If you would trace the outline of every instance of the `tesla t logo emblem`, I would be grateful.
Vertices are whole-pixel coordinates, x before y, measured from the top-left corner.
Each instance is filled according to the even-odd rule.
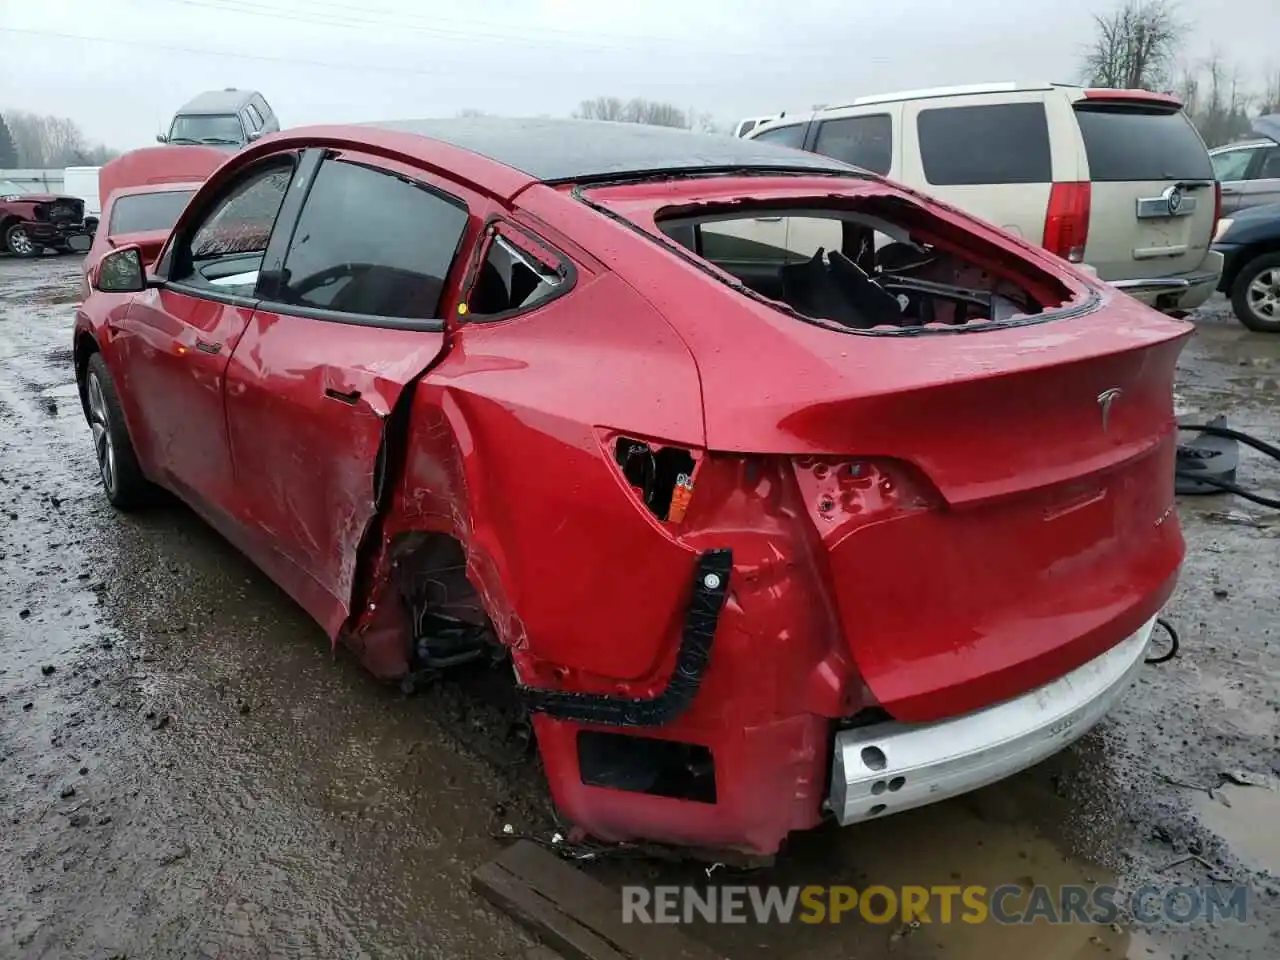
[[[1175,185],[1165,190],[1163,196],[1167,203],[1169,214],[1174,217],[1179,213],[1183,200],[1183,195],[1179,186]]]
[[[1105,433],[1108,430],[1111,408],[1114,402],[1121,396],[1123,391],[1119,388],[1110,388],[1102,392],[1097,396],[1096,400],[1100,408],[1102,428]]]

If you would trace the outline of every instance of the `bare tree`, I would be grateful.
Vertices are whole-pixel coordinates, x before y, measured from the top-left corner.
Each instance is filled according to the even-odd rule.
[[[18,156],[17,147],[10,130],[3,117],[0,115],[0,169],[9,168],[14,168],[18,166]]]
[[[626,105],[620,98],[602,96],[593,100],[583,101],[573,116],[580,119],[618,121],[628,119],[624,116]]]
[[[1262,88],[1259,106],[1261,114],[1280,113],[1280,66],[1271,63],[1265,71],[1265,81]]]
[[[635,98],[624,102],[618,97],[601,97],[583,102],[573,114],[574,118],[625,122],[690,129],[698,120],[689,113],[669,103]]]
[[[100,165],[119,153],[102,145],[90,145],[75,121],[65,118],[14,111],[4,115],[16,152],[17,166],[28,168],[53,168],[71,165]]]
[[[1248,90],[1240,67],[1228,64],[1220,51],[1215,49],[1209,56],[1197,63],[1181,66],[1176,91],[1184,106],[1184,110],[1210,147],[1228,143],[1249,132],[1250,126],[1249,111],[1255,98]]]
[[[1098,86],[1131,89],[1161,90],[1166,88],[1180,47],[1181,26],[1172,0],[1124,0],[1122,5],[1109,14],[1095,16],[1095,37],[1084,58],[1084,72],[1089,83]]]

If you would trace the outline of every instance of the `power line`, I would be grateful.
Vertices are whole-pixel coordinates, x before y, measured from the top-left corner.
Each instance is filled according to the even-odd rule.
[[[212,50],[126,39],[76,34],[45,30],[5,27],[0,26],[0,32],[36,36],[155,49],[214,57],[277,63],[317,66],[361,72],[379,72],[419,76],[433,76],[456,75],[456,71],[442,70],[428,70],[324,61],[305,58],[272,56]]]
[[[298,7],[280,6],[253,0],[221,0],[215,3],[208,0],[155,0],[178,5],[319,25],[394,27],[437,36],[470,40],[481,39],[527,45],[551,42],[567,43],[580,49],[613,50],[626,49],[643,49],[631,43],[599,42],[600,38],[578,31],[569,31],[540,25],[535,29],[521,29],[514,33],[468,27],[457,29],[442,26],[439,18],[423,18],[408,12],[391,10],[381,7],[354,7],[348,4],[318,1],[309,4],[306,10]],[[684,42],[676,36],[632,35],[626,39],[652,44],[674,45]],[[369,18],[369,13],[393,15],[381,18]]]

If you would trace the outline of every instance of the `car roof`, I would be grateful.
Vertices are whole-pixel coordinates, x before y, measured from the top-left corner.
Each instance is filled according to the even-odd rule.
[[[226,89],[218,91],[208,91],[200,94],[190,100],[176,112],[180,115],[206,115],[230,113],[236,112],[250,103],[257,94],[251,90]]]
[[[502,164],[543,183],[577,183],[665,173],[693,173],[718,170],[781,171],[810,173],[861,174],[857,169],[827,157],[723,135],[702,134],[680,129],[633,123],[568,119],[514,119],[484,118],[384,121],[359,125],[436,140]]]

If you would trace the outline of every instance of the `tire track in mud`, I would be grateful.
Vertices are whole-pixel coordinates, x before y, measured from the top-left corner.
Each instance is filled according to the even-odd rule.
[[[0,814],[0,957],[364,956],[520,956],[531,942],[501,917],[471,900],[465,876],[494,847],[468,799],[519,812],[519,801],[498,802],[510,785],[440,741],[420,702],[406,702],[369,683],[350,662],[334,663],[320,633],[242,560],[179,507],[130,518],[116,515],[103,499],[68,361],[69,310],[26,295],[33,287],[72,283],[75,273],[62,263],[0,263]],[[23,282],[17,297],[5,285],[16,266],[23,272],[52,268],[50,278]]]

